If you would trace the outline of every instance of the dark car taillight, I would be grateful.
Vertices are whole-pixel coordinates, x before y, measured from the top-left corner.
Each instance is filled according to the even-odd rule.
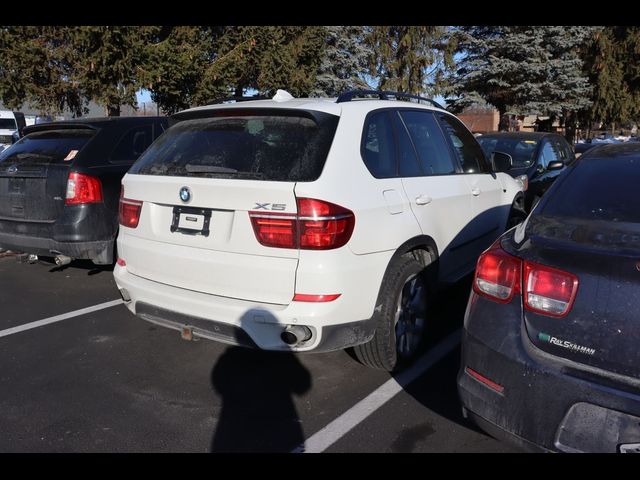
[[[480,294],[500,303],[509,303],[515,294],[520,294],[521,270],[522,261],[518,258],[513,256],[501,249],[499,240],[480,256],[477,265],[473,284],[473,288],[476,293]]]
[[[555,317],[563,317],[570,311],[576,296],[579,283],[578,277],[573,274],[541,264],[523,260],[507,253],[502,249],[499,240],[481,255],[478,261],[473,283],[473,290],[480,295],[500,303],[509,303],[515,295],[524,294],[524,308],[537,313]]]
[[[136,228],[138,225],[143,202],[136,200],[124,198],[124,186],[121,191],[119,205],[119,224],[129,228]]]
[[[72,205],[94,203],[98,203],[103,201],[102,187],[101,182],[97,177],[76,172],[70,172],[68,177],[65,204]]]
[[[524,305],[528,310],[556,317],[563,317],[570,311],[576,296],[579,282],[577,276],[564,271],[531,262],[524,261]]]
[[[294,215],[274,212],[251,211],[249,214],[256,237],[262,245],[279,248],[294,248],[318,250],[323,250],[339,248],[347,243],[351,236],[355,223],[355,216],[353,212],[343,207],[321,200],[305,198],[297,198],[298,213]]]

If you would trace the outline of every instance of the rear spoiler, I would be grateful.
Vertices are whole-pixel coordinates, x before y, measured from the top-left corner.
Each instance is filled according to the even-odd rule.
[[[80,129],[93,130],[98,130],[95,126],[84,123],[72,123],[52,122],[47,123],[43,123],[35,125],[26,126],[23,130],[23,135],[27,135],[31,133],[44,131],[55,130],[76,130]]]
[[[291,108],[267,107],[243,107],[241,108],[236,107],[227,109],[223,108],[215,108],[195,110],[188,110],[176,113],[169,117],[169,126],[172,126],[182,121],[187,120],[218,117],[255,115],[264,116],[281,116],[304,117],[312,119],[318,124],[329,118],[337,119],[337,116],[329,113],[309,109]]]

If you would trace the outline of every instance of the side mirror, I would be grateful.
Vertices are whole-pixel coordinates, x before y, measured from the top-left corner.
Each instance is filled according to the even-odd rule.
[[[548,164],[547,169],[549,171],[558,170],[563,168],[565,164],[561,161],[553,161]]]
[[[491,161],[494,172],[506,172],[512,168],[513,162],[511,155],[502,152],[494,151],[491,157]]]

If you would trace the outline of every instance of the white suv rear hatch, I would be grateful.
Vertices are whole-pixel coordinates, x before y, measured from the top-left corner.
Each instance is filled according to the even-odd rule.
[[[142,201],[137,227],[131,229],[121,217],[121,231],[118,241],[119,256],[125,260],[129,273],[154,281],[182,288],[225,297],[275,304],[289,304],[294,295],[299,251],[297,247],[279,248],[262,245],[257,239],[249,212],[281,214],[283,219],[297,212],[294,190],[297,181],[313,181],[320,175],[337,125],[337,116],[317,112],[277,109],[212,109],[207,117],[184,120],[170,129],[148,149],[123,180],[123,204],[135,207]]]

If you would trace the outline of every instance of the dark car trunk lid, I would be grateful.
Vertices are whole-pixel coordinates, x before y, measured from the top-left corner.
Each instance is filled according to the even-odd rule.
[[[635,224],[613,225],[609,222],[589,222],[570,219],[539,220],[534,217],[528,228],[530,245],[526,250],[525,259],[572,273],[578,277],[579,285],[573,306],[565,317],[557,318],[525,310],[525,321],[529,337],[537,347],[553,355],[622,375],[638,378],[640,374],[640,333],[638,313],[640,305],[640,225]]]
[[[33,133],[0,154],[0,220],[39,222],[54,222],[64,210],[68,175],[71,168],[78,156],[80,151],[94,134],[93,129],[76,129],[74,130],[49,130]]]

